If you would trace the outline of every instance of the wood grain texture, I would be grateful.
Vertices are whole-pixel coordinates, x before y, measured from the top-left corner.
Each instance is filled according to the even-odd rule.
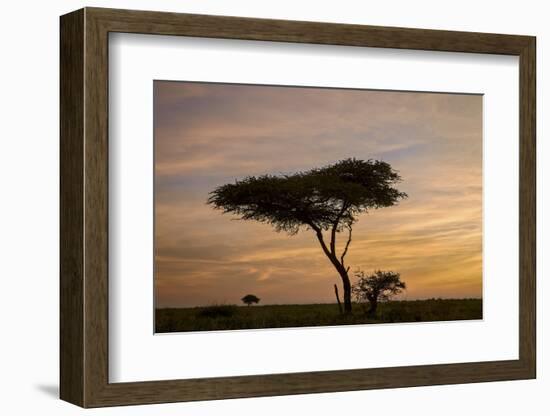
[[[85,372],[83,356],[84,340],[84,322],[83,305],[84,301],[83,278],[84,233],[83,224],[83,206],[84,186],[83,182],[84,162],[83,152],[84,110],[84,15],[83,11],[78,11],[61,19],[60,26],[60,160],[60,380],[60,397],[65,400],[82,406],[84,402],[83,379]]]
[[[528,44],[530,37],[524,36],[435,30],[415,29],[345,24],[340,24],[219,16],[93,8],[86,8],[87,13],[100,23],[104,29],[113,32],[137,33],[199,37],[271,41],[356,46],[361,46],[458,52],[519,55],[522,49]]]
[[[90,8],[86,8],[62,17],[61,22],[61,398],[84,407],[90,407],[327,392],[534,378],[536,374],[535,293],[535,49],[535,38],[523,36],[334,24]],[[518,360],[352,370],[128,383],[108,383],[108,75],[108,32],[115,32],[357,46],[516,55],[520,57],[520,266],[519,274],[520,338]]]
[[[85,355],[86,371],[84,379],[85,383],[85,407],[96,401],[108,380],[108,165],[108,33],[99,27],[99,22],[86,13],[85,50],[84,54],[86,65],[84,69],[85,89],[85,110],[84,147],[85,169],[84,177],[85,189],[84,203],[85,219],[84,223],[85,241],[84,274],[85,300]]]
[[[520,307],[519,328],[520,343],[519,348],[520,359],[529,370],[532,378],[536,378],[536,41],[533,37],[520,54],[520,102],[519,106],[520,122],[520,141],[519,145],[520,169],[519,192],[520,200],[519,217],[519,303]]]

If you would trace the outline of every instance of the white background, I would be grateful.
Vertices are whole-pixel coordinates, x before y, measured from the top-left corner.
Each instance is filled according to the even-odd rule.
[[[549,207],[548,191],[543,192],[543,185],[548,179],[548,169],[542,165],[550,163],[550,152],[542,125],[545,112],[544,104],[550,96],[550,91],[545,64],[550,52],[550,34],[544,2],[466,1],[455,2],[419,1],[354,2],[345,0],[305,2],[281,0],[262,2],[232,0],[222,3],[215,1],[88,1],[15,2],[4,5],[2,16],[2,101],[0,177],[3,194],[0,219],[0,251],[3,261],[0,312],[3,327],[0,359],[2,399],[0,409],[6,414],[77,414],[84,411],[56,399],[58,378],[58,15],[85,5],[324,21],[526,34],[538,36],[538,206],[538,276],[539,380],[312,395],[134,407],[85,411],[89,414],[199,415],[216,414],[272,414],[308,412],[330,415],[368,410],[376,414],[463,415],[467,413],[511,415],[523,414],[546,415],[550,407],[547,399],[550,366],[543,350],[548,341],[548,327],[543,331],[547,309],[542,302],[550,300],[550,294],[544,280],[544,244],[550,233],[548,224],[540,214]]]
[[[109,166],[110,259],[109,280],[110,381],[119,382],[381,367],[514,359],[518,359],[518,192],[507,192],[519,187],[518,118],[518,57],[366,48],[340,47],[211,39],[191,39],[143,35],[113,34],[110,41]],[[153,336],[153,148],[153,79],[245,82],[258,84],[301,85],[474,93],[483,93],[483,193],[484,209],[483,232],[483,321],[441,322],[388,325],[351,326],[168,334]],[[356,345],[360,354],[334,354],[340,345]]]

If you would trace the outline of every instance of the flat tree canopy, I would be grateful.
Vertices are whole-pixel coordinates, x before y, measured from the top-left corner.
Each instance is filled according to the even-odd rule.
[[[276,230],[296,234],[302,226],[314,229],[328,230],[337,222],[339,230],[354,223],[357,215],[370,209],[392,206],[400,199],[405,198],[406,194],[392,187],[401,180],[399,175],[388,163],[377,160],[361,160],[349,158],[327,166],[293,174],[276,176],[274,175],[250,176],[238,181],[218,187],[211,194],[207,202],[226,213],[233,213],[245,220],[255,220],[273,225]]]

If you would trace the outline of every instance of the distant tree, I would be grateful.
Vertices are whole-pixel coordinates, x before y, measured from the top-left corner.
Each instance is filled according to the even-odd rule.
[[[359,160],[355,158],[342,160],[327,166],[293,174],[252,176],[218,187],[211,193],[207,202],[225,213],[237,214],[242,220],[254,220],[272,225],[276,231],[283,231],[291,235],[297,234],[300,229],[311,229],[315,234],[324,253],[341,277],[344,291],[344,312],[351,313],[351,282],[348,274],[349,268],[344,262],[352,237],[352,227],[359,215],[373,209],[391,206],[408,196],[394,187],[402,178],[388,163],[377,160]],[[348,237],[343,249],[338,254],[336,246],[336,235],[344,230],[348,230]],[[328,235],[328,243],[324,235],[325,231]]]
[[[369,308],[366,314],[371,317],[375,317],[377,308],[379,301],[386,301],[405,290],[406,286],[405,282],[401,281],[400,274],[392,271],[383,271],[379,270],[367,276],[363,271],[358,271],[354,274],[358,280],[353,286],[353,293],[358,303],[369,302]]]
[[[254,295],[250,294],[248,294],[241,299],[243,303],[244,303],[248,306],[250,306],[252,303],[257,304],[260,302],[260,299]]]

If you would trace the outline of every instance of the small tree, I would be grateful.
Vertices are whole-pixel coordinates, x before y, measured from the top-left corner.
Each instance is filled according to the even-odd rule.
[[[366,314],[371,317],[375,317],[378,302],[382,301],[386,301],[406,289],[406,284],[400,278],[400,274],[392,271],[383,271],[379,270],[367,276],[364,272],[359,270],[354,274],[358,279],[352,290],[358,303],[369,302],[369,308]]]
[[[248,306],[250,306],[252,303],[257,304],[258,304],[260,300],[261,299],[256,296],[251,294],[248,294],[241,299],[243,303],[244,303]]]
[[[408,196],[395,187],[402,179],[389,163],[377,160],[361,160],[349,158],[326,166],[292,174],[276,176],[272,175],[252,176],[218,187],[210,193],[208,203],[226,213],[234,214],[245,220],[254,220],[272,225],[276,231],[283,231],[295,236],[301,229],[309,229],[314,232],[322,250],[341,278],[343,286],[344,309],[345,313],[351,313],[351,284],[345,259],[352,240],[352,227],[362,213],[385,207],[391,207]],[[341,250],[337,249],[337,234],[347,229],[347,238]]]

